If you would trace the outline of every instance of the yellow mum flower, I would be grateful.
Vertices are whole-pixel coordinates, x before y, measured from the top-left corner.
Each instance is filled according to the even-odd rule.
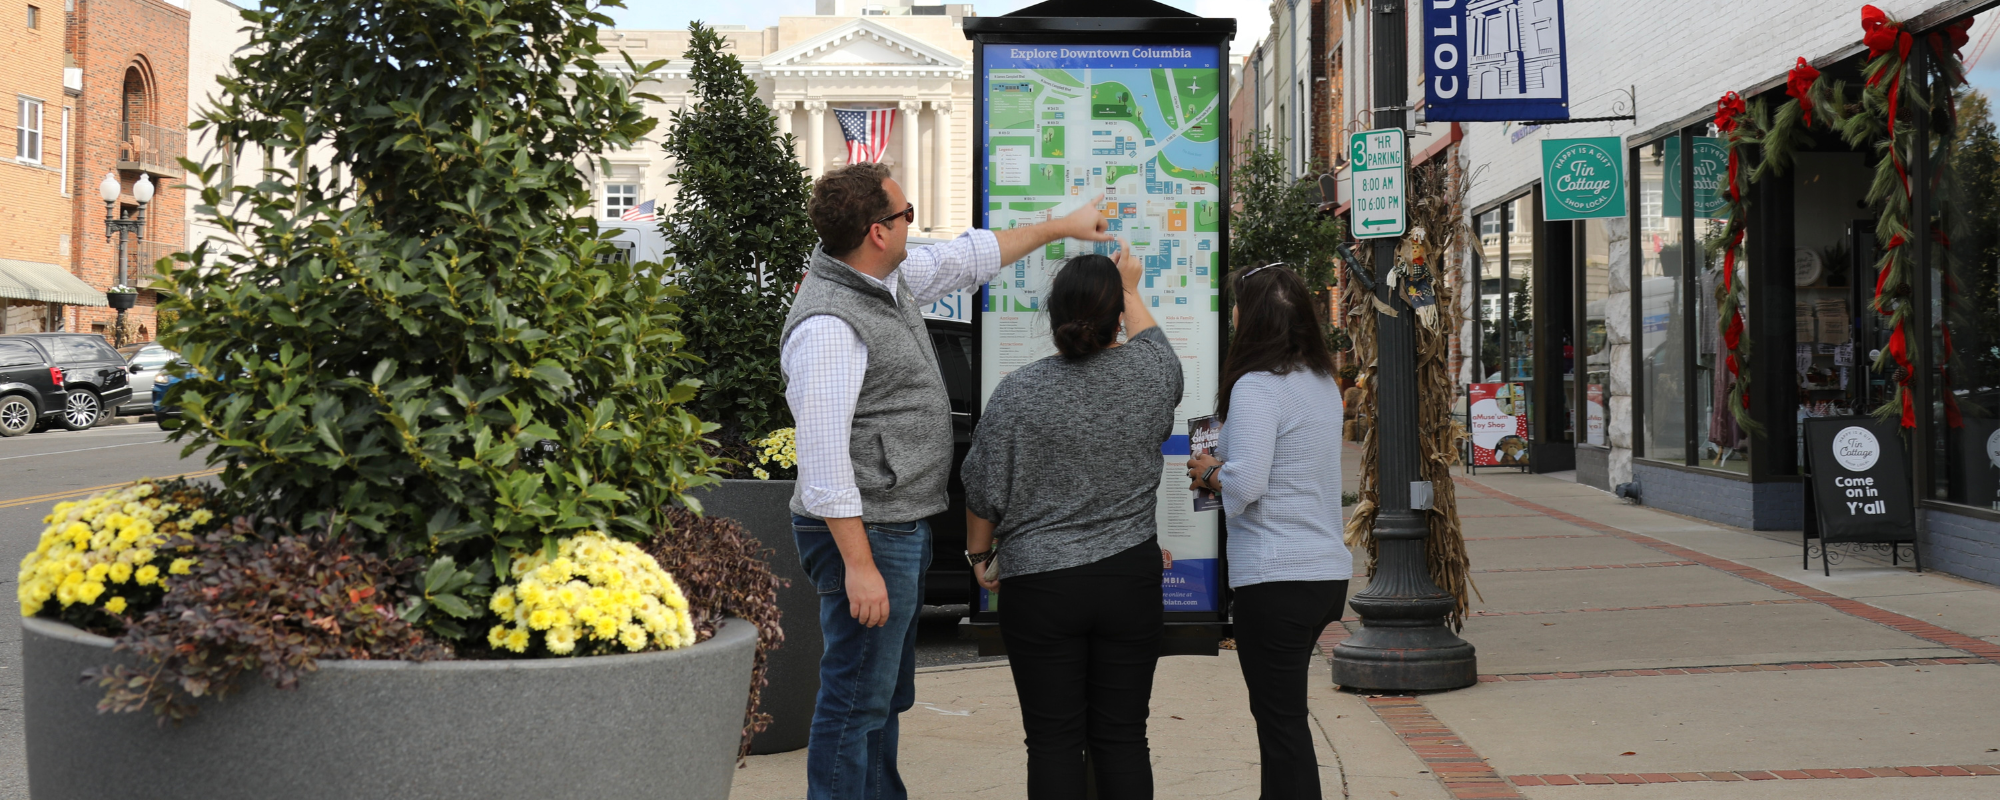
[[[620,627],[619,640],[629,651],[636,652],[643,650],[647,642],[646,633],[638,626],[629,624]]]
[[[139,585],[144,586],[148,586],[156,584],[160,582],[159,571],[159,567],[149,564],[138,568],[135,572],[135,577]]]
[[[109,570],[109,576],[114,583],[126,583],[132,576],[134,571],[132,566],[128,563],[119,562],[112,565]]]
[[[500,649],[504,647],[508,637],[509,629],[505,624],[495,625],[489,630],[488,641],[489,646],[495,649]]]
[[[213,519],[213,513],[206,509],[197,509],[188,516],[188,521],[196,525],[203,525]]]
[[[88,568],[85,574],[86,579],[93,582],[102,582],[108,577],[110,570],[108,565],[103,563],[99,563],[93,565]]]
[[[495,592],[489,603],[489,608],[494,612],[503,616],[511,612],[515,606],[514,588],[510,586],[504,586]]]
[[[92,603],[105,591],[104,585],[100,582],[92,580],[87,580],[78,586],[76,593],[77,599],[87,604]]]
[[[516,653],[520,653],[525,651],[530,641],[530,636],[528,630],[516,628],[508,634],[505,644],[507,649]]]
[[[577,643],[577,633],[574,628],[560,627],[549,631],[545,636],[545,643],[551,652],[560,655],[566,655],[574,651]]]
[[[125,598],[121,596],[115,596],[104,603],[103,607],[107,612],[115,614],[123,613],[127,607],[127,602]]]

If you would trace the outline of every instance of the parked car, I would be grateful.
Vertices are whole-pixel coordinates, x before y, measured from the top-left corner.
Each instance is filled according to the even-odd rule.
[[[118,348],[118,352],[125,357],[131,396],[117,408],[118,415],[151,413],[153,409],[152,387],[164,367],[179,358],[177,354],[155,343],[143,343]]]
[[[166,423],[169,419],[180,417],[180,409],[171,407],[164,402],[169,389],[181,380],[182,376],[171,374],[163,370],[157,373],[150,386],[150,407],[158,426],[163,430],[169,429]]]
[[[131,396],[123,358],[97,335],[72,333],[0,334],[0,436],[15,436],[52,423],[74,431],[90,428],[108,416],[106,409],[117,407]]]

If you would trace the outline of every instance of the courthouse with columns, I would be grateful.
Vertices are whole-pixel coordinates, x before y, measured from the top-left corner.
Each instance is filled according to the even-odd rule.
[[[755,30],[737,26],[716,26],[757,86],[757,96],[775,111],[778,133],[795,135],[798,159],[813,178],[849,162],[849,150],[836,109],[888,110],[891,125],[880,156],[917,210],[916,234],[940,238],[954,236],[971,225],[972,127],[972,50],[955,15],[907,13],[896,15],[782,17],[776,26]],[[601,59],[622,69],[621,50],[641,64],[664,58],[671,62],[637,90],[659,96],[664,102],[646,104],[660,124],[645,142],[629,150],[606,153],[609,170],[594,162],[589,169],[596,185],[596,215],[605,227],[627,229],[616,241],[637,259],[654,260],[664,255],[656,220],[624,220],[626,210],[652,200],[661,216],[673,209],[672,162],[661,149],[674,111],[693,103],[685,31],[606,30],[599,39],[609,51]],[[917,6],[919,10],[957,7]]]

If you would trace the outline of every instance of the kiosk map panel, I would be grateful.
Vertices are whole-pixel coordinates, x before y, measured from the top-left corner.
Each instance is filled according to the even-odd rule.
[[[1158,506],[1160,542],[1175,560],[1163,583],[1167,611],[1221,611],[1217,511],[1194,512],[1184,473],[1189,451],[1185,420],[1212,414],[1220,367],[1219,276],[1223,267],[1221,157],[1225,100],[1218,47],[1210,45],[1120,45],[988,44],[983,46],[981,141],[985,158],[980,200],[986,229],[1002,229],[1046,221],[1104,193],[1103,212],[1112,233],[1128,244],[1146,267],[1139,291],[1183,362],[1186,391],[1176,411],[1175,435],[1168,443]],[[1065,258],[1091,252],[1110,254],[1114,245],[1058,241],[1004,268],[981,293],[981,403],[1011,371],[1055,352],[1042,311],[1051,280]]]

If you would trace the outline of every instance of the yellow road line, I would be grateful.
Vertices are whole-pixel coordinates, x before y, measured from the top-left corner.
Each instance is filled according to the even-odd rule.
[[[0,509],[13,508],[57,501],[130,485],[132,481],[112,484],[0,501]],[[213,468],[204,470],[163,477],[157,480],[170,480],[178,478],[196,478],[218,474],[222,468]]]

